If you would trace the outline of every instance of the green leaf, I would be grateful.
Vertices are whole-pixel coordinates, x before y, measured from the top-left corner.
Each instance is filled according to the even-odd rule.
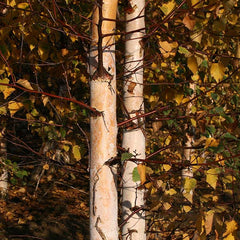
[[[132,174],[132,180],[135,182],[137,182],[141,180],[140,175],[138,171],[137,167],[135,167]]]
[[[181,46],[180,45],[178,51],[180,54],[185,54],[183,55],[187,56],[192,54],[188,51],[189,50]]]
[[[134,156],[132,153],[130,153],[126,152],[121,155],[121,160],[122,162],[131,158]]]
[[[224,138],[233,139],[239,141],[239,139],[233,135],[228,132],[229,133],[225,133],[222,137]]]

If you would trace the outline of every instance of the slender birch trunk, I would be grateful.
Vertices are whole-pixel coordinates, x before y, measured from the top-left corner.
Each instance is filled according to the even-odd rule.
[[[191,162],[191,157],[193,153],[193,151],[191,148],[193,147],[194,143],[194,136],[187,132],[186,133],[186,139],[184,153],[184,159],[190,162]],[[193,178],[193,171],[191,166],[187,168],[184,168],[182,171],[182,180],[184,181],[185,178]],[[194,91],[191,97],[194,97],[195,94],[196,84],[191,82],[190,87]],[[189,115],[191,112],[192,103],[189,103],[187,107],[186,114],[187,115]],[[193,197],[193,191],[192,189],[189,193],[188,200],[190,200],[192,203]],[[187,191],[183,190],[183,194],[186,194],[186,192]]]
[[[126,14],[126,30],[125,61],[125,70],[124,93],[124,102],[128,117],[134,117],[138,114],[144,114],[143,85],[143,61],[144,53],[141,42],[145,31],[144,11],[145,7],[145,0],[133,0],[129,2],[133,11]],[[136,240],[146,240],[145,225],[145,212],[142,210],[131,216],[133,210],[144,205],[145,204],[144,197],[144,190],[138,188],[141,183],[139,182],[133,182],[132,175],[134,168],[139,164],[128,160],[123,171],[122,207],[123,221],[125,220],[122,230],[122,236],[123,240],[129,239]],[[145,159],[145,145],[144,126],[143,119],[140,119],[133,121],[132,125],[124,130],[122,146],[138,158]]]
[[[4,199],[6,197],[8,189],[8,173],[5,167],[5,165],[4,161],[6,158],[7,153],[6,148],[6,142],[3,135],[4,133],[4,128],[0,133],[0,162],[2,166],[2,168],[0,178],[0,189],[1,195]]]
[[[90,84],[91,102],[91,106],[97,109],[101,114],[97,116],[91,116],[90,122],[91,132],[90,180],[90,240],[114,240],[118,239],[118,223],[117,219],[118,213],[118,209],[116,179],[116,169],[106,164],[107,161],[115,157],[117,153],[116,145],[117,133],[116,108],[116,80],[115,53],[114,36],[110,35],[115,31],[116,21],[117,0],[98,0],[93,12],[92,27],[92,40],[90,52],[90,68],[91,80]],[[104,37],[104,33],[109,35]],[[113,19],[111,21],[104,19]]]

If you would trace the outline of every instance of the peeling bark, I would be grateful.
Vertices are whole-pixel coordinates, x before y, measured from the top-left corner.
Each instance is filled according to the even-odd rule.
[[[116,109],[116,80],[115,57],[114,35],[105,37],[104,34],[110,34],[115,32],[115,25],[117,2],[116,0],[106,0],[104,1],[98,1],[93,13],[92,32],[92,40],[90,52],[90,73],[92,77],[90,84],[91,102],[91,107],[97,109],[101,114],[91,116],[90,122],[91,132],[90,174],[90,240],[114,240],[118,239],[118,223],[117,221],[118,211],[116,179],[116,168],[113,166],[109,166],[105,163],[116,156],[117,152],[116,146],[117,132]],[[103,19],[111,19],[114,21],[105,20]]]

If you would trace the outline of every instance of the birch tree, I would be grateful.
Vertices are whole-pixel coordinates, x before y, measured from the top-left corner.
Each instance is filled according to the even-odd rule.
[[[6,197],[8,188],[8,173],[5,167],[5,165],[4,161],[6,157],[6,142],[3,135],[4,133],[4,128],[0,133],[0,163],[3,167],[2,168],[2,172],[0,176],[0,187],[1,195],[3,198]]]
[[[117,2],[117,0],[98,0],[94,9],[92,23],[92,40],[90,52],[90,67],[91,81],[90,85],[91,91],[91,106],[99,111],[100,115],[91,116],[90,124],[91,130],[91,147],[90,180],[90,240],[97,240],[104,239],[113,240],[118,239],[118,224],[117,219],[118,211],[116,179],[116,169],[107,165],[107,162],[116,156],[116,142],[117,132],[116,109],[116,83],[115,54],[114,37]]]
[[[141,42],[144,35],[145,28],[144,15],[145,2],[142,0],[136,0],[132,1],[129,1],[131,12],[126,14],[126,30],[125,61],[124,99],[125,110],[126,117],[134,117],[144,113],[143,90],[143,58],[144,54]],[[123,170],[122,208],[123,220],[125,221],[122,230],[122,235],[123,239],[131,239],[142,240],[146,239],[145,230],[145,214],[143,210],[139,211],[133,215],[132,213],[133,209],[139,208],[144,205],[144,190],[138,188],[142,183],[133,181],[133,172],[136,168],[144,170],[144,166],[139,162],[127,161]],[[134,120],[131,126],[125,128],[123,135],[122,147],[126,149],[135,157],[145,159],[145,145],[144,126],[143,119],[139,118],[138,120]]]

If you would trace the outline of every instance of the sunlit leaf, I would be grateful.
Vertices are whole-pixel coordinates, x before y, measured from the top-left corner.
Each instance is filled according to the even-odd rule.
[[[238,229],[238,223],[234,220],[230,220],[232,221],[226,221],[225,223],[226,227],[226,231],[224,232],[223,237],[225,237],[230,234],[231,234],[236,230]]]
[[[81,160],[82,156],[81,157],[80,146],[78,145],[74,145],[72,149],[72,151],[73,155],[76,160],[77,161]]]
[[[170,0],[172,1],[168,1],[167,3],[162,4],[160,8],[165,15],[167,15],[173,10],[176,5],[176,2],[174,0]]]
[[[172,188],[168,190],[163,193],[167,194],[171,196],[177,193],[175,189]]]
[[[206,235],[210,234],[212,230],[213,220],[214,215],[214,211],[213,210],[209,210],[209,211],[205,213],[205,227]]]
[[[216,187],[218,179],[218,175],[220,172],[219,168],[212,168],[206,171],[206,181],[209,185],[215,189],[216,189]]]
[[[196,188],[197,181],[196,179],[188,177],[187,176],[184,180],[184,185],[183,187],[186,192],[186,193],[190,193],[190,191],[194,190],[195,186]]]
[[[183,208],[184,212],[189,213],[187,212],[191,211],[192,208],[188,205],[184,205]]]
[[[9,88],[11,87],[7,88],[3,91],[4,99],[5,99],[13,93],[16,89],[14,88]]]
[[[213,78],[218,82],[220,82],[223,78],[225,74],[225,67],[220,63],[212,63],[210,70],[210,73]]]
[[[142,164],[138,164],[137,169],[140,176],[141,185],[142,183],[143,185],[146,181],[146,166]]]
[[[198,66],[197,61],[195,57],[196,56],[190,56],[187,60],[187,64],[189,69],[191,70],[193,74],[196,74],[198,70]]]
[[[18,82],[17,83],[27,89],[32,90],[33,90],[33,89],[29,81],[25,79],[20,79],[16,81]]]
[[[166,170],[166,172],[170,170],[171,169],[171,165],[167,164],[163,164],[163,168],[165,172]]]
[[[0,79],[0,92],[2,92],[8,88],[9,87],[5,85],[1,85],[1,83],[5,84],[9,84],[9,79],[5,78],[4,79]]]
[[[11,117],[24,106],[23,105],[21,102],[11,101],[9,102],[8,103],[8,107]]]
[[[195,25],[195,20],[189,17],[189,15],[186,15],[183,19],[183,23],[185,26],[186,27],[190,30],[194,30],[193,29]]]

